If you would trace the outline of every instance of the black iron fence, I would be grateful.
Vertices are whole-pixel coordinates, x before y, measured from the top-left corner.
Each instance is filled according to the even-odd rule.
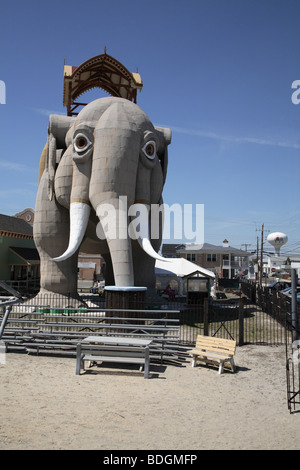
[[[179,334],[179,343],[192,346],[196,341],[197,334],[201,334],[236,340],[238,345],[249,344],[267,344],[272,345],[285,344],[286,337],[286,318],[290,311],[290,301],[277,294],[271,293],[248,282],[242,282],[240,296],[224,301],[205,302],[199,305],[192,305],[183,300],[179,302],[156,296],[152,298],[147,297],[142,306],[139,300],[138,305],[130,305],[132,309],[149,311],[148,316],[179,320],[180,329]],[[30,305],[38,313],[58,315],[74,310],[79,318],[81,314],[86,317],[91,309],[107,309],[105,295],[82,295],[78,297],[77,305],[74,307],[74,300],[69,296],[60,297],[53,295],[43,297],[43,303],[39,302],[36,306],[36,299],[32,298],[26,305]],[[22,304],[17,308],[23,309]],[[287,334],[290,336],[289,328]]]
[[[300,412],[300,340],[292,342],[292,348],[286,348],[286,371],[287,393],[287,398],[288,408],[291,413]]]
[[[271,288],[259,285],[252,281],[241,281],[241,292],[252,302],[264,312],[286,328],[289,329],[289,322],[286,321],[291,314],[291,298],[281,292],[275,288]],[[299,301],[297,305],[298,313],[298,318],[300,321],[300,305]]]
[[[279,321],[281,317],[271,316],[255,304],[246,301],[242,299],[238,299],[230,303],[219,303],[213,302],[203,306],[192,307],[181,310],[179,315],[180,323],[180,342],[187,344],[196,342],[197,334],[201,334],[223,338],[236,340],[239,346],[247,344],[263,344],[274,345],[285,344],[286,330],[284,325]]]
[[[268,317],[267,321],[275,325],[273,336],[275,339],[275,333],[281,330],[284,334],[280,333],[280,344],[285,344],[286,354],[286,373],[287,395],[287,402],[290,413],[296,412],[300,412],[300,304],[298,301],[295,313],[292,316],[292,311],[291,298],[276,289],[276,284],[272,287],[263,287],[251,281],[246,281],[241,284],[241,289],[244,294],[253,301],[255,301],[259,309]],[[278,337],[276,343],[279,343]]]

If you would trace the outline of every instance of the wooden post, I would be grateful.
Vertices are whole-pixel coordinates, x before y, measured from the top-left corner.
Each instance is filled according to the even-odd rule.
[[[242,299],[240,296],[239,303],[239,346],[242,346],[244,343],[244,304]]]
[[[209,309],[208,298],[205,298],[203,302],[203,313],[204,331],[204,335],[207,336],[209,335]]]

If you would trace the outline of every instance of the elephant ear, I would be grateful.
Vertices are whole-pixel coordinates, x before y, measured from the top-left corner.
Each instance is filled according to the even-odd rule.
[[[155,126],[155,129],[158,135],[159,139],[159,144],[158,155],[161,162],[162,169],[163,173],[163,183],[165,183],[167,171],[168,163],[168,146],[171,142],[171,140],[172,134],[170,129]]]
[[[56,168],[56,166],[60,159],[63,152],[66,148],[65,138],[68,131],[74,122],[75,118],[74,117],[55,115],[50,115],[49,120],[48,130],[47,147],[45,167],[45,171],[47,175],[48,183],[48,196],[51,201],[54,193],[54,179]]]

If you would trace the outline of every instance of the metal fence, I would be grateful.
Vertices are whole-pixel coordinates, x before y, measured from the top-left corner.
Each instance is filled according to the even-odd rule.
[[[192,307],[181,310],[179,315],[180,323],[180,341],[185,344],[192,344],[196,342],[197,334],[201,334],[223,338],[236,340],[239,346],[247,344],[276,345],[285,344],[286,332],[285,326],[281,322],[281,314],[271,316],[255,304],[239,300],[237,301],[229,303],[211,303],[206,306],[202,306]]]
[[[243,281],[241,284],[241,292],[263,312],[267,314],[286,329],[291,330],[289,323],[287,320],[291,313],[291,299],[277,290],[261,286],[252,281]],[[300,304],[298,301],[297,310],[298,318],[300,321]]]
[[[236,340],[238,345],[249,344],[267,344],[272,345],[285,344],[286,338],[286,317],[290,309],[289,301],[268,293],[262,289],[258,290],[251,283],[242,283],[241,288],[242,297],[226,301],[205,302],[199,305],[191,305],[184,301],[180,302],[170,301],[166,298],[157,296],[150,298],[146,298],[142,308],[149,312],[148,316],[172,319],[178,319],[180,327],[179,336],[179,343],[185,345],[195,345],[197,334],[201,334]],[[59,297],[54,295],[43,298],[43,304],[35,305],[36,301],[33,297],[26,305],[31,306],[37,313],[54,314],[63,314],[65,310],[75,304],[69,296]],[[81,314],[86,317],[90,309],[96,308],[101,309],[106,309],[105,296],[101,295],[81,295],[78,300],[78,305],[76,309],[76,314],[79,319]],[[135,309],[140,311],[141,307],[140,301]],[[288,328],[287,334],[290,338],[290,332]],[[23,309],[22,303],[18,308]],[[133,310],[135,305],[130,305]]]
[[[292,342],[290,338],[286,338],[286,371],[287,393],[287,398],[288,408],[291,413],[300,412],[300,322],[295,326],[293,323],[292,318],[290,313],[288,313],[286,323],[287,321],[287,327],[286,331],[291,332]]]
[[[267,317],[267,322],[275,325],[272,336],[276,340],[275,344],[285,344],[286,356],[286,374],[287,396],[287,402],[290,413],[300,412],[300,304],[298,301],[293,315],[292,310],[291,299],[279,291],[267,287],[263,287],[251,281],[244,281],[241,286],[242,292],[253,301],[255,301],[258,307]],[[262,331],[267,331],[264,325]],[[280,330],[280,338],[277,337]]]

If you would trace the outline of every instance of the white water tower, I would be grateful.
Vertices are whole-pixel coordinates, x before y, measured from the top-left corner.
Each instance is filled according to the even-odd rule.
[[[275,232],[268,235],[267,240],[275,249],[275,256],[279,256],[280,252],[280,248],[285,244],[287,243],[288,239],[287,235],[283,233],[279,232]]]

